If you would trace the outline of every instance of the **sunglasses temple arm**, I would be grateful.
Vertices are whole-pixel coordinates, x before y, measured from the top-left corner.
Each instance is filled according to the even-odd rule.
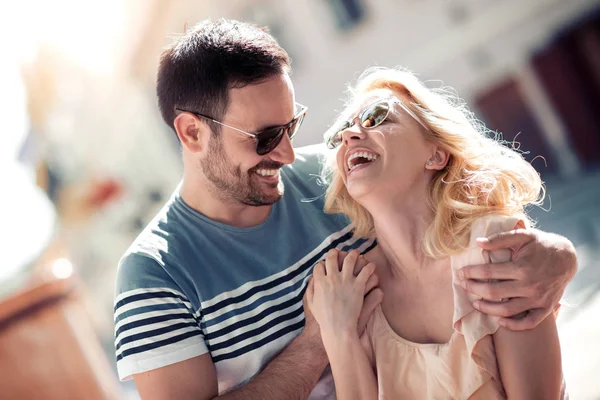
[[[227,127],[243,134],[250,137],[255,138],[256,138],[256,135],[242,130],[237,128],[212,119],[210,120],[220,125]]]
[[[428,130],[427,126],[421,121],[413,111],[408,108],[405,104],[400,101],[398,101],[398,103],[404,111],[408,114],[425,129]]]

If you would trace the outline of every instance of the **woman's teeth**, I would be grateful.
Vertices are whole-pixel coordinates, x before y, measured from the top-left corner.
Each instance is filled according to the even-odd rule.
[[[375,154],[363,151],[358,152],[354,153],[349,157],[348,156],[347,162],[348,170],[351,171],[360,165],[371,162],[377,160],[379,156]],[[359,160],[355,161],[357,162],[352,161],[360,157],[368,160],[365,162],[358,162]]]

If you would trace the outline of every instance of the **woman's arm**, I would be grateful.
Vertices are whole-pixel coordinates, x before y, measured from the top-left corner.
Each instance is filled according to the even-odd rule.
[[[324,345],[329,359],[336,387],[336,395],[337,399],[341,400],[358,399],[356,400],[371,399],[375,400],[378,398],[377,383],[375,375],[368,358],[359,340],[358,334],[345,334],[338,337],[323,338]]]
[[[560,346],[554,314],[550,314],[530,330],[517,331],[501,326],[493,336],[500,373],[504,388],[509,399],[559,399],[562,385],[562,372]],[[497,252],[496,249],[492,249],[490,258],[496,262],[507,262],[506,254]],[[522,247],[514,247],[508,246],[512,251],[513,260],[522,251]],[[526,227],[524,221],[520,220],[514,228],[523,231]],[[501,237],[505,234],[500,234],[495,237]],[[501,301],[494,304],[503,304]],[[512,299],[513,302],[520,299]]]
[[[512,400],[521,399],[560,399],[562,383],[562,371],[560,345],[554,316],[551,314],[534,329],[526,331],[514,331],[501,327],[494,335],[494,340],[501,377],[508,399]]]
[[[374,274],[375,265],[368,264],[354,277],[354,268],[359,255],[358,251],[351,251],[343,261],[341,270],[338,266],[338,251],[331,251],[327,254],[325,264],[321,262],[315,265],[312,279],[308,286],[306,294],[308,305],[319,325],[324,346],[329,359],[336,387],[337,398],[341,400],[358,399],[378,399],[376,378],[368,358],[360,342],[357,325],[365,294],[376,279]]]

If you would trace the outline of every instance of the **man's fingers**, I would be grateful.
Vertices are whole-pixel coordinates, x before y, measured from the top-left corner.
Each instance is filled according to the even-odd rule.
[[[334,276],[332,275],[338,272],[339,272],[338,255],[338,251],[334,249],[332,250],[331,250],[326,254],[325,263],[326,274],[329,276]]]
[[[527,293],[527,288],[522,286],[518,281],[508,280],[509,281],[489,282],[480,282],[472,280],[461,280],[461,285],[465,290],[486,300],[497,300],[505,298],[522,297],[529,297],[530,293]]]
[[[465,266],[458,271],[458,275],[460,279],[472,279],[485,280],[489,279],[506,280],[513,280],[524,279],[525,273],[523,269],[513,262],[509,261],[500,263],[475,265]]]
[[[513,298],[503,302],[495,302],[483,300],[478,300],[473,303],[474,308],[484,313],[489,315],[508,318],[522,313],[528,310],[531,305],[529,299],[523,298]]]
[[[383,298],[383,291],[379,288],[375,288],[366,296],[364,300],[362,309],[358,321],[358,332],[359,336],[361,336],[371,315],[377,306],[382,302]]]
[[[494,250],[512,248],[518,248],[523,246],[535,239],[535,230],[516,229],[511,231],[503,232],[492,235],[485,238],[478,238],[476,242],[478,246],[486,250]]]
[[[528,312],[524,317],[520,318],[501,318],[498,320],[498,324],[510,330],[515,331],[529,330],[534,328],[540,324],[544,320],[548,314],[545,309],[533,309]]]
[[[373,289],[378,286],[379,282],[379,279],[377,274],[376,273],[372,273],[368,279],[365,285],[365,289],[364,294],[368,293]]]

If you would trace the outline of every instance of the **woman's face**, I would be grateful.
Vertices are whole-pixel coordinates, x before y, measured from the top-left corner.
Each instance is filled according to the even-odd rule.
[[[381,200],[392,198],[396,201],[411,194],[419,196],[424,195],[431,176],[426,162],[434,157],[436,146],[425,140],[422,125],[404,110],[398,102],[404,100],[388,90],[378,90],[369,93],[357,103],[357,107],[349,112],[350,118],[354,118],[352,126],[344,130],[340,136],[341,143],[337,151],[337,164],[342,179],[352,197],[364,205],[364,200],[375,197]],[[357,117],[366,109],[370,109],[380,99],[390,99],[390,110],[386,119],[380,125],[370,128],[361,126]],[[362,125],[369,125],[369,120]]]

